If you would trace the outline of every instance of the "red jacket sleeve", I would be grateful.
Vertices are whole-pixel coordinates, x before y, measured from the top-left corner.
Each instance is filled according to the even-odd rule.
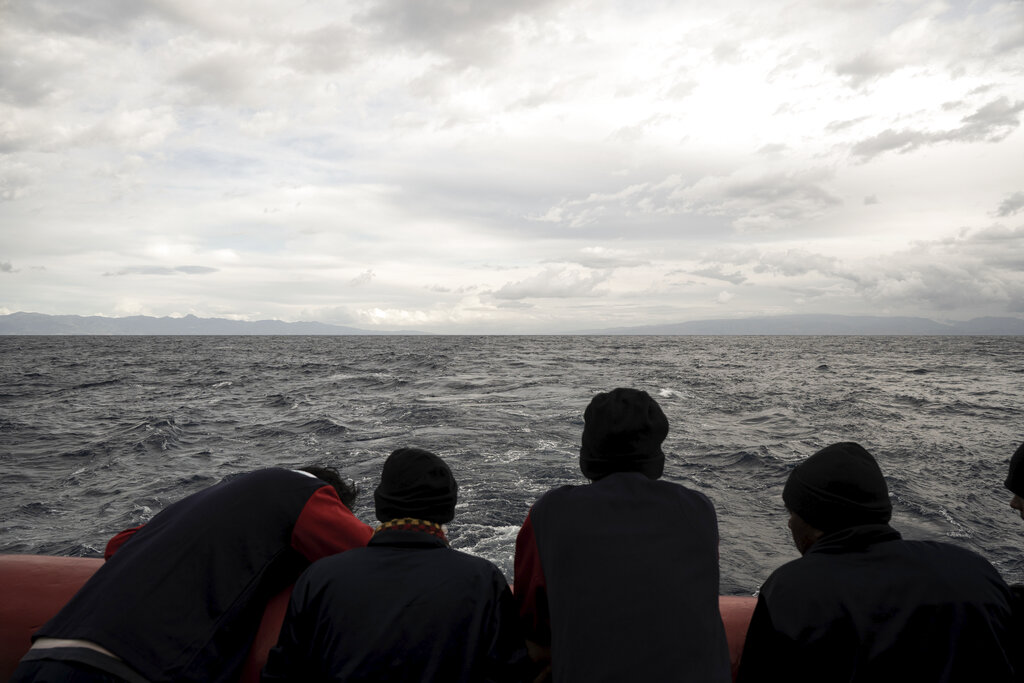
[[[546,593],[546,584],[529,513],[517,536],[514,563],[514,593],[519,606],[520,620],[527,639],[543,646],[549,646],[551,637],[549,615]]]
[[[139,526],[121,531],[109,540],[105,548],[104,555],[104,559],[108,560],[140,529],[145,525],[139,525]]]
[[[291,541],[292,547],[312,562],[318,559],[353,548],[365,546],[373,534],[373,529],[361,521],[342,503],[332,486],[325,485],[316,491],[307,502],[300,514],[293,529]]]

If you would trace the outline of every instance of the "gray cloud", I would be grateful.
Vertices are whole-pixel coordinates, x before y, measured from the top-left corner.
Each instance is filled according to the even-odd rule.
[[[920,243],[905,252],[891,254],[875,262],[862,264],[855,275],[836,273],[854,284],[856,290],[869,301],[884,305],[902,305],[948,311],[958,310],[969,313],[986,308],[1000,308],[1005,311],[1019,311],[1020,304],[1024,299],[1024,228],[1014,230],[1000,227],[994,227],[953,238]]]
[[[502,300],[517,300],[533,298],[564,298],[601,296],[594,289],[612,275],[611,271],[582,272],[565,268],[549,268],[536,275],[517,282],[510,282],[491,294],[494,298]]]
[[[867,120],[868,120],[868,117],[857,117],[859,118],[830,122],[825,128],[826,132],[835,133],[854,127]]]
[[[174,82],[190,91],[197,104],[210,102],[231,103],[241,98],[254,83],[253,65],[251,57],[235,52],[224,51],[218,54],[205,57],[181,69],[174,78]]]
[[[13,267],[10,262],[0,262],[0,272],[9,273],[15,272]]]
[[[216,272],[220,269],[201,266],[178,266],[173,268],[160,266],[145,266],[129,267],[123,268],[115,272],[107,272],[102,275],[105,277],[116,277],[132,275],[151,275],[164,276],[181,274],[194,275],[202,275]]]
[[[157,8],[158,4],[133,0],[91,0],[87,2],[65,2],[61,0],[35,0],[31,2],[3,2],[3,10],[7,20],[17,20],[20,25],[29,26],[40,32],[87,36],[106,36],[123,31],[142,17],[152,14]]]
[[[510,38],[502,35],[501,28],[519,15],[535,17],[545,6],[558,4],[557,0],[510,0],[506,2],[493,2],[489,0],[425,0],[414,2],[403,0],[381,0],[371,4],[371,9],[355,18],[357,23],[377,32],[380,46],[441,54],[457,63],[466,64],[489,62],[499,54]]]
[[[853,146],[852,153],[864,161],[889,151],[904,153],[913,151],[925,145],[947,142],[999,142],[1020,126],[1020,114],[1024,109],[1024,101],[1011,102],[1008,98],[1002,97],[984,106],[962,120],[962,125],[954,129],[934,132],[905,129],[900,131],[888,129],[873,137],[861,141]]]
[[[1024,109],[1024,101],[1012,102],[1005,96],[986,104],[973,114],[963,118],[964,125],[954,131],[951,138],[966,141],[984,141],[993,142],[1001,140],[1018,128],[1020,124],[1020,114]]]
[[[825,170],[810,170],[802,172],[778,172],[748,177],[706,178],[679,193],[689,211],[733,217],[733,226],[742,231],[770,230],[820,215],[829,209],[841,205],[843,201],[827,189],[823,183],[832,178],[832,172]]]
[[[720,250],[706,256],[703,261],[711,273],[723,268],[722,264],[750,267],[755,273],[790,278],[803,278],[806,283],[795,287],[785,283],[760,281],[759,285],[791,292],[800,298],[857,297],[874,308],[955,312],[959,315],[979,315],[978,311],[1019,312],[1024,301],[1024,228],[993,227],[940,240],[921,242],[904,251],[884,254],[868,259],[845,260],[805,250],[768,251],[746,250]],[[808,275],[818,282],[807,282]]]
[[[179,266],[175,268],[176,271],[187,274],[194,275],[200,275],[218,272],[219,269],[210,267],[200,266]]]
[[[296,52],[288,61],[294,68],[300,71],[320,73],[330,73],[338,71],[348,66],[353,62],[356,42],[358,37],[351,27],[334,23],[292,37],[291,41]]]
[[[1007,217],[1015,214],[1024,209],[1024,192],[1016,192],[1005,199],[1000,205],[997,211],[997,215],[1001,217]]]
[[[353,287],[358,287],[368,285],[373,279],[375,275],[372,269],[368,269],[349,281],[349,285]]]
[[[755,272],[776,274],[791,277],[804,275],[813,271],[828,275],[834,275],[841,271],[838,259],[825,256],[804,250],[794,249],[781,252],[771,252],[761,255],[758,264],[754,267]]]
[[[649,262],[630,255],[612,250],[593,248],[588,248],[576,255],[553,261],[574,263],[590,269],[601,269],[626,268],[647,265]]]
[[[35,181],[40,173],[26,164],[5,160],[2,155],[3,149],[3,142],[2,131],[0,131],[0,201],[11,201],[23,197]]]
[[[865,52],[852,59],[836,65],[836,73],[841,76],[847,77],[851,86],[857,87],[893,72],[900,66],[890,56],[872,52]]]
[[[689,274],[696,275],[707,278],[729,282],[735,285],[743,284],[747,279],[741,272],[726,273],[719,264],[715,266],[696,270],[688,271]]]
[[[21,107],[32,107],[44,102],[56,89],[55,81],[60,77],[63,66],[58,59],[51,57],[46,58],[36,55],[30,66],[25,64],[24,54],[19,55],[14,46],[4,45],[0,47],[0,102],[6,102]]]

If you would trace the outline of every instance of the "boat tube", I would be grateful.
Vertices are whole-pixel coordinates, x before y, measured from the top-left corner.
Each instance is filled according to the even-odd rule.
[[[31,645],[31,635],[61,609],[103,562],[101,558],[82,558],[32,555],[0,554],[0,680],[8,680],[19,661]],[[276,643],[291,591],[289,587],[272,598],[265,609],[262,621],[238,680],[243,683],[257,683],[269,649]],[[720,596],[720,610],[728,639],[734,680],[750,619],[756,600],[751,597]]]

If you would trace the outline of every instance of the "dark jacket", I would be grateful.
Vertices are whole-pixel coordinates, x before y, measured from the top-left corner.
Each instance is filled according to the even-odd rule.
[[[746,639],[738,680],[745,683],[779,681],[937,682],[994,683],[1012,680],[1011,656],[1016,644],[1012,642],[1010,593],[997,572],[986,560],[971,551],[946,543],[904,540],[889,525],[871,525],[845,529],[820,538],[803,557],[779,567],[762,586]]]
[[[265,469],[232,478],[169,506],[133,533],[120,535],[111,549],[116,551],[52,620],[42,627],[33,637],[81,639],[96,643],[119,655],[129,666],[150,681],[225,681],[237,678],[270,597],[294,581],[312,560],[365,544],[373,532],[344,506],[331,486],[307,473],[281,469]]]
[[[550,645],[554,678],[557,683],[615,681],[667,683],[671,681],[728,682],[731,677],[728,647],[718,605],[719,587],[717,518],[712,503],[702,494],[670,482],[651,479],[640,473],[613,473],[588,485],[563,487],[547,492],[533,507],[516,540],[515,590],[527,638],[541,645]]]
[[[290,681],[308,683],[327,681],[366,682],[464,682],[520,680],[527,662],[524,642],[516,621],[514,601],[505,578],[490,561],[450,549],[444,540],[426,533],[404,530],[386,530],[376,533],[366,548],[321,560],[307,570],[295,585],[277,646],[271,650],[262,678],[264,682]]]

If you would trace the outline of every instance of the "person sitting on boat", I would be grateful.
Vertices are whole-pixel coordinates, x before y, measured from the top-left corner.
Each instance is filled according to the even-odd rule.
[[[563,683],[602,681],[697,681],[711,683],[731,681],[730,655],[719,609],[718,527],[714,505],[704,494],[661,479],[666,459],[661,447],[669,430],[668,420],[656,401],[642,390],[620,388],[594,396],[585,411],[579,465],[590,484],[554,488],[543,495],[531,508],[519,532],[515,552],[515,591],[532,658],[549,663],[553,680]]]
[[[58,614],[34,634],[34,643],[10,679],[16,683],[62,680],[89,681],[209,682],[237,680],[269,599],[292,583],[313,560],[366,545],[373,531],[349,510],[357,491],[330,468],[310,467],[304,471],[273,468],[237,475],[168,506],[145,525],[120,533],[107,546],[108,559]]]
[[[904,540],[889,524],[893,512],[886,481],[874,457],[859,444],[848,442],[830,445],[800,463],[791,472],[782,492],[793,540],[802,556],[776,569],[761,588],[745,642],[737,680],[743,683],[766,681],[935,682],[1013,681],[1014,639],[1009,589],[993,566],[975,552],[945,542]]]
[[[450,548],[445,525],[454,518],[458,487],[450,468],[439,456],[421,449],[401,448],[386,459],[374,498],[379,525],[367,547],[315,562],[299,578],[292,593],[277,645],[271,649],[261,680],[265,683],[284,681],[315,683],[322,681],[372,682],[389,681],[464,683],[521,680],[531,673],[524,643],[515,615],[515,604],[505,577],[492,562]]]
[[[1014,494],[1010,502],[1010,507],[1020,513],[1023,520],[1024,518],[1024,444],[1021,444],[1017,449],[1011,459],[1007,478],[1004,486]]]

